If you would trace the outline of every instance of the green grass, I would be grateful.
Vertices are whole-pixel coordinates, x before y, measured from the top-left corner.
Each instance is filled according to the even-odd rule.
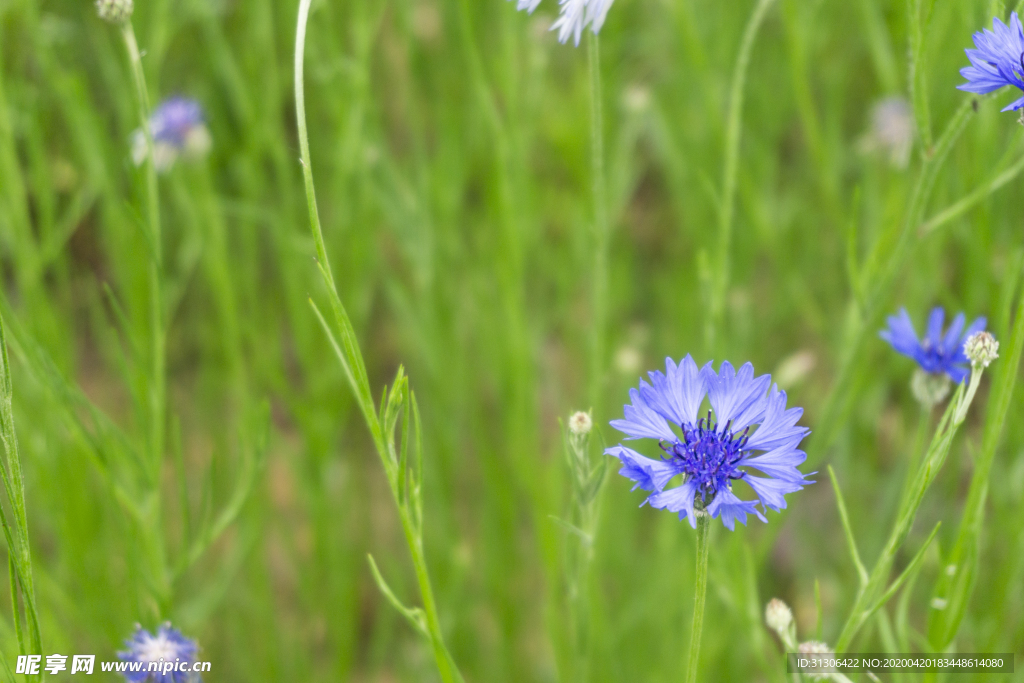
[[[817,637],[853,651],[1015,652],[1024,656],[1024,429],[1018,367],[1024,338],[1021,128],[1004,92],[977,98],[955,90],[971,34],[1016,3],[937,0],[616,0],[598,41],[562,47],[547,30],[558,4],[545,0],[533,18],[503,0],[313,0],[303,54],[309,181],[316,180],[316,203],[307,203],[293,79],[298,0],[141,1],[133,19],[149,103],[180,92],[203,103],[214,142],[209,157],[155,178],[132,165],[128,141],[141,116],[123,33],[98,19],[87,0],[0,0],[0,311],[7,351],[0,402],[4,448],[3,528],[12,587],[0,623],[0,653],[9,670],[22,650],[112,657],[137,621],[150,628],[167,619],[200,642],[214,681],[434,681],[448,656],[467,681],[681,681],[687,668],[697,536],[687,523],[645,506],[612,466],[596,498],[583,492],[637,376],[669,356],[742,363],[776,374],[813,433],[804,444],[817,484],[789,498],[790,509],[732,533],[712,523],[699,680],[786,681],[781,645],[762,623],[765,602],[779,596],[795,610],[800,641]],[[919,326],[933,304],[987,318],[1002,347],[962,424],[940,423],[944,405],[923,419],[909,389],[912,365],[876,337],[885,315],[905,305]],[[873,103],[896,94],[913,104],[916,141],[906,170],[863,148]],[[592,410],[596,429],[581,456],[559,426],[574,410]]]

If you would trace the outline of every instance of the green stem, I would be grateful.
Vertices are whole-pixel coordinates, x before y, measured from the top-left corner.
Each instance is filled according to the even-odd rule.
[[[452,659],[444,642],[427,565],[422,546],[422,534],[418,532],[409,512],[409,508],[398,502],[403,529],[410,551],[420,593],[434,657],[440,675],[444,683],[462,683],[463,679]]]
[[[13,414],[13,391],[4,325],[0,318],[0,421],[0,437],[8,459],[0,471],[11,508],[13,524],[9,525],[5,514],[0,509],[0,518],[8,545],[8,553],[12,608],[15,628],[19,636],[18,640],[23,654],[42,654],[41,637],[36,602],[27,516],[24,479]],[[21,636],[17,599],[18,586],[21,594],[29,640],[27,652]]]
[[[601,393],[604,364],[605,333],[607,322],[609,224],[604,155],[602,93],[602,85],[600,67],[600,47],[598,35],[592,34],[589,38],[588,47],[591,100],[591,137],[594,226],[593,244],[594,248],[592,295],[592,322],[590,332],[590,373],[589,400],[592,408],[597,406]]]
[[[705,341],[709,350],[714,347],[716,336],[720,329],[724,312],[724,303],[730,279],[730,269],[729,256],[731,247],[738,171],[744,86],[754,40],[767,12],[774,0],[759,0],[748,22],[743,35],[732,79],[729,110],[727,115],[725,157],[723,176],[723,188],[719,216],[719,237],[717,270],[712,291],[711,312],[705,330]]]
[[[394,501],[397,507],[416,575],[429,637],[439,673],[444,683],[459,683],[463,680],[444,643],[441,628],[422,544],[422,513],[419,500],[411,503],[396,469],[399,461],[393,449],[392,428],[386,443],[382,427],[389,427],[385,406],[381,406],[383,423],[378,419],[370,394],[363,356],[350,321],[341,303],[326,253],[317,206],[310,159],[304,95],[304,47],[311,0],[300,0],[294,60],[296,113],[305,188],[312,232],[321,273],[330,289],[331,301],[342,336],[341,347],[335,341],[328,325],[314,305],[314,309],[333,344],[359,402],[390,484]],[[397,380],[393,392],[399,386]]]
[[[898,511],[902,511],[905,505],[914,481],[922,455],[931,417],[931,408],[922,405],[920,409],[917,427],[911,451],[908,458],[906,474],[899,501]]]
[[[298,22],[296,32],[296,46],[294,58],[295,79],[294,83],[296,104],[296,112],[301,159],[308,209],[317,257],[328,277],[330,287],[336,291],[335,280],[327,257],[317,205],[310,156],[306,119],[303,76],[304,70],[304,49],[308,17],[312,0],[301,0],[298,12]]]
[[[695,593],[691,634],[686,677],[686,683],[696,683],[706,594],[709,550],[709,533],[711,516],[702,510],[698,515],[697,522],[696,568]]]
[[[146,216],[149,229],[150,255],[148,273],[151,345],[149,402],[150,418],[150,494],[154,497],[148,528],[151,537],[150,560],[153,565],[157,603],[162,611],[169,605],[169,587],[160,530],[160,479],[165,442],[166,396],[166,333],[164,327],[162,284],[162,235],[160,221],[159,196],[152,133],[149,122],[150,110],[149,96],[137,41],[131,22],[126,20],[120,27],[128,55],[136,93],[140,125],[145,137],[147,151],[144,168],[146,191]]]

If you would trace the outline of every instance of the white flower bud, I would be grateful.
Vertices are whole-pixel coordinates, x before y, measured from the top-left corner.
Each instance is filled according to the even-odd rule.
[[[970,361],[973,367],[977,367],[986,368],[994,360],[998,357],[999,344],[996,340],[993,335],[985,331],[972,334],[967,340],[964,346],[964,353]]]
[[[782,636],[788,631],[793,622],[793,614],[788,605],[779,599],[774,598],[768,602],[765,612],[765,620],[768,627]]]
[[[833,654],[831,649],[826,643],[818,641],[807,641],[799,644],[798,652],[802,655],[828,655]]]
[[[133,12],[133,0],[96,0],[96,6],[97,12],[100,18],[111,23],[120,24],[129,20]]]
[[[577,436],[581,436],[589,434],[593,426],[591,416],[587,413],[580,411],[576,411],[569,419],[569,428],[571,433]]]
[[[912,376],[911,385],[912,394],[918,402],[927,408],[931,408],[945,399],[949,394],[952,382],[948,375],[929,373],[919,367]]]

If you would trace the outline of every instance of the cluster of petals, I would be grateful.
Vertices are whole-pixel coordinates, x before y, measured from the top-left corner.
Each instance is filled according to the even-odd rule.
[[[200,683],[199,675],[190,671],[177,670],[164,672],[163,666],[154,671],[149,670],[149,664],[162,664],[166,662],[188,664],[194,663],[198,652],[198,645],[195,641],[185,636],[166,621],[153,633],[137,625],[131,638],[125,640],[126,650],[118,652],[118,656],[121,661],[142,663],[139,671],[125,671],[123,675],[129,683]]]
[[[550,30],[558,32],[558,40],[564,44],[571,38],[578,47],[584,29],[589,27],[595,35],[599,32],[605,21],[608,12],[614,0],[560,0],[560,15]],[[542,0],[517,0],[517,9],[532,13],[539,5]]]
[[[152,113],[149,120],[150,133],[153,141],[153,160],[157,170],[162,172],[168,170],[180,156],[192,159],[200,158],[208,152],[211,145],[211,140],[201,105],[194,100],[176,96],[163,101]],[[142,130],[136,130],[132,137],[132,153],[134,162],[138,165],[144,161],[148,153],[145,136]]]
[[[810,482],[798,468],[807,458],[798,446],[809,430],[796,424],[802,415],[802,408],[786,408],[787,394],[771,383],[770,375],[756,376],[749,362],[736,371],[730,363],[724,361],[716,373],[710,362],[700,370],[689,355],[678,364],[666,358],[666,372],[650,371],[650,383],[641,380],[639,388],[630,390],[631,403],[624,407],[624,419],[612,421],[611,426],[625,434],[628,439],[655,439],[666,454],[656,461],[620,444],[605,451],[622,462],[620,474],[634,481],[636,487],[652,493],[643,501],[656,508],[672,511],[695,527],[697,514],[708,514],[732,530],[737,520],[745,524],[748,513],[767,521],[757,506],[778,511],[786,507],[785,495],[800,490]],[[751,487],[758,500],[742,500],[733,491],[732,483],[741,480]],[[705,396],[712,407],[705,418],[699,415]],[[667,488],[680,474],[683,479],[678,486]]]
[[[998,18],[994,18],[992,31],[985,29],[972,35],[976,48],[964,50],[972,66],[963,68],[960,73],[968,82],[958,86],[959,90],[985,95],[1009,84],[1024,91],[1024,29],[1016,12],[1012,12],[1009,25],[1005,24]],[[1024,96],[1005,107],[1002,111],[1018,110],[1024,107]]]
[[[887,319],[888,327],[879,333],[880,337],[891,344],[896,351],[915,360],[924,371],[934,375],[947,375],[956,383],[961,383],[969,374],[970,363],[964,351],[964,344],[970,336],[985,329],[987,320],[983,317],[976,318],[965,330],[965,317],[963,313],[958,314],[947,329],[943,331],[945,312],[942,307],[935,307],[930,313],[924,337],[919,339],[909,315],[905,309]]]

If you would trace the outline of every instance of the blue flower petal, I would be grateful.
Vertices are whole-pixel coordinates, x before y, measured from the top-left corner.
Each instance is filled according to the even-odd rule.
[[[673,477],[681,473],[679,469],[669,461],[661,460],[655,460],[645,457],[633,450],[622,446],[615,446],[605,450],[605,454],[617,457],[623,466],[618,473],[636,482],[632,490],[639,488],[648,491],[661,491]]]
[[[663,417],[650,407],[646,403],[638,390],[630,389],[630,396],[632,403],[624,407],[625,420],[615,420],[610,423],[612,427],[626,434],[631,438],[651,438],[669,441],[675,441],[677,437]]]

